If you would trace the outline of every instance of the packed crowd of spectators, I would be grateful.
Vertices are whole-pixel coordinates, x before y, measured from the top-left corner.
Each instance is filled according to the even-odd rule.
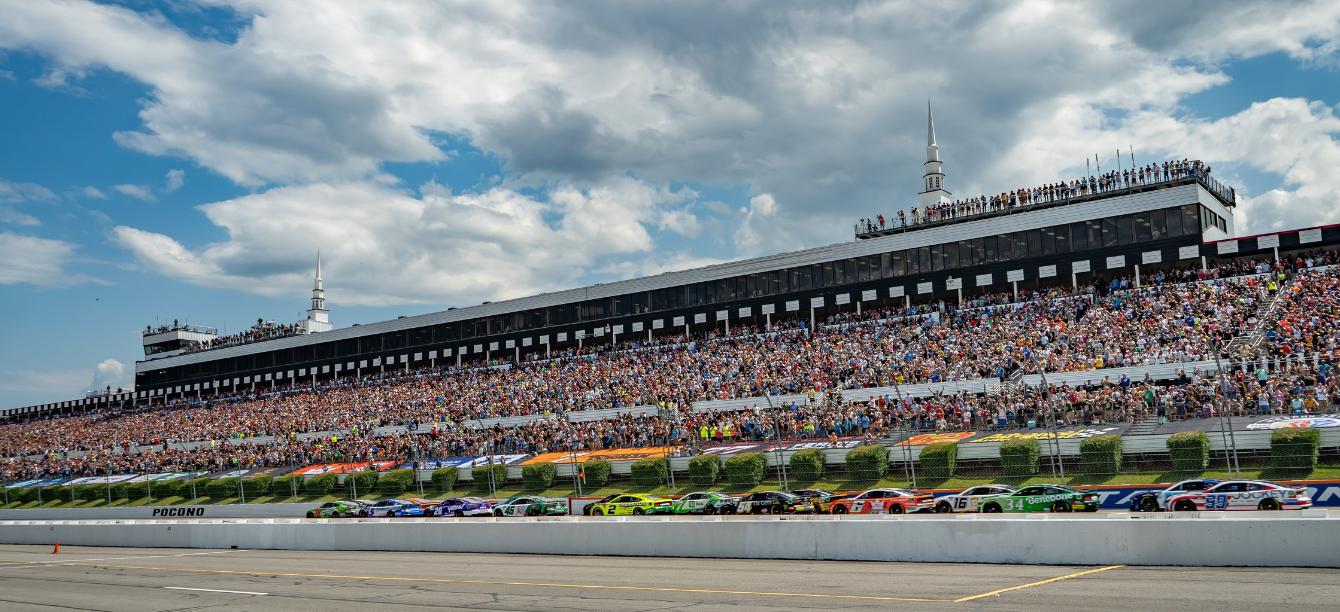
[[[194,344],[185,348],[184,352],[191,353],[276,339],[298,335],[301,329],[295,324],[277,325],[272,321],[268,322],[258,318],[256,324],[246,331],[230,335],[217,337],[210,340]]]
[[[1093,286],[1080,291],[1058,288],[974,297],[960,305],[940,303],[835,314],[813,331],[802,321],[788,321],[769,328],[743,326],[689,337],[666,337],[568,351],[505,368],[473,366],[390,372],[324,382],[319,387],[259,388],[240,395],[190,397],[136,411],[102,411],[0,426],[0,450],[23,461],[2,464],[0,477],[181,470],[508,453],[552,452],[753,439],[886,435],[897,429],[945,430],[1026,427],[1031,423],[1085,424],[1218,415],[1218,411],[1273,412],[1329,407],[1338,400],[1328,358],[1336,350],[1337,275],[1307,270],[1326,263],[1333,254],[1317,254],[1290,263],[1298,277],[1284,288],[1268,321],[1257,321],[1259,307],[1279,279],[1258,261],[1222,267],[1213,274],[1169,272],[1149,287]],[[912,399],[883,393],[857,403],[843,401],[836,391],[924,383],[1005,379],[1014,373],[1094,372],[1088,384],[1075,387],[1011,387],[1002,395],[962,392]],[[1145,364],[1193,363],[1219,354],[1245,365],[1229,387],[1212,385],[1194,370],[1173,386],[1127,378],[1120,370]],[[575,411],[655,405],[658,413],[572,423],[564,417]],[[693,401],[762,397],[761,405],[732,413],[694,413]],[[1222,355],[1231,341],[1255,332],[1263,324],[1270,340],[1244,355]],[[537,416],[525,424],[481,427],[483,418]],[[377,427],[408,425],[395,434],[377,435]],[[799,394],[809,400],[783,403],[778,396]],[[1256,364],[1284,356],[1269,372]]]
[[[883,216],[862,219],[857,226],[857,234],[991,213],[1013,208],[1054,202],[1178,179],[1200,173],[1207,175],[1211,169],[1197,160],[1184,159],[1146,165],[1139,168],[1113,171],[1083,178],[1026,189],[1020,189],[991,196],[980,196],[948,203],[911,208],[910,215],[900,210],[896,219]]]

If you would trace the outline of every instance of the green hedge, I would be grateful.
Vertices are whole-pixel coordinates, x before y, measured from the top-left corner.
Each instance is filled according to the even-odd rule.
[[[1096,475],[1114,475],[1120,472],[1122,464],[1122,441],[1120,435],[1100,435],[1083,439],[1080,444],[1081,463],[1084,473]]]
[[[413,490],[417,492],[414,469],[401,469],[383,473],[377,483],[377,489],[378,493],[389,496],[398,495],[407,491]]]
[[[180,478],[176,479],[166,480],[153,483],[153,493],[155,498],[164,498],[181,496],[182,487],[190,481]],[[189,489],[188,487],[186,497],[189,497]]]
[[[845,455],[845,468],[849,479],[857,481],[870,481],[879,480],[887,473],[889,465],[888,448],[882,445],[868,445],[854,448]]]
[[[302,494],[303,488],[302,477],[294,474],[283,475],[272,479],[272,491],[275,496],[290,497]],[[189,496],[189,489],[187,487],[185,496]]]
[[[725,460],[724,469],[727,482],[732,485],[742,485],[755,486],[762,482],[767,470],[765,456],[760,452],[748,452],[734,455]]]
[[[273,487],[273,477],[266,475],[249,478],[245,478],[242,482],[243,491],[248,499],[259,497],[271,492]]]
[[[1169,452],[1173,470],[1179,472],[1200,472],[1208,468],[1209,456],[1209,442],[1208,435],[1203,431],[1185,431],[1174,433],[1166,442],[1166,446]]]
[[[585,473],[584,482],[587,487],[598,488],[608,486],[610,482],[612,469],[609,462],[601,459],[595,459],[585,462],[581,469]]]
[[[319,496],[323,496],[327,495],[338,486],[338,476],[333,473],[326,473],[314,477],[306,481],[302,488],[308,495]]]
[[[709,486],[715,484],[721,475],[722,470],[720,457],[715,454],[706,454],[693,457],[689,462],[689,474],[691,483],[696,486]]]
[[[1282,428],[1273,430],[1271,438],[1271,466],[1275,468],[1292,469],[1315,469],[1318,463],[1320,443],[1320,430],[1308,428]]]
[[[106,500],[107,496],[107,489],[106,485],[90,484],[88,485],[79,485],[75,487],[75,492],[78,499],[89,501],[102,500]]]
[[[455,486],[457,482],[459,473],[457,467],[444,467],[436,470],[432,472],[431,478],[433,485],[435,491],[442,492],[451,491]]]
[[[544,462],[522,466],[522,473],[523,487],[530,490],[543,490],[552,487],[555,481],[557,474],[557,465],[551,462]]]
[[[182,497],[190,497],[192,494],[192,483],[194,483],[196,497],[208,495],[207,488],[210,479],[206,477],[202,477],[191,480],[186,480],[181,490]]]
[[[478,490],[488,490],[490,487],[490,479],[488,475],[492,469],[494,488],[503,488],[507,479],[507,466],[504,464],[496,464],[490,467],[487,464],[473,468],[472,472],[472,476],[474,480],[474,487]]]
[[[11,490],[10,494],[12,499],[16,499],[21,502],[26,502],[37,501],[39,498],[39,487],[28,487],[19,490],[16,492]]]
[[[788,461],[792,479],[803,482],[812,482],[817,480],[825,474],[825,457],[823,451],[819,449],[805,449],[793,453]]]
[[[999,448],[999,453],[1002,464],[1004,475],[1013,477],[1030,476],[1037,474],[1039,470],[1040,447],[1037,438],[1015,438],[1004,441]]]
[[[668,460],[663,457],[650,457],[635,461],[631,467],[632,479],[636,486],[652,487],[667,483]]]
[[[928,478],[937,478],[946,479],[952,477],[956,466],[957,444],[953,442],[939,442],[924,446],[919,455],[920,462],[924,475]]]
[[[209,497],[217,500],[220,499],[230,498],[238,496],[238,478],[229,477],[211,480],[207,484],[205,489]]]
[[[346,475],[344,486],[345,490],[351,495],[355,494],[359,497],[375,493],[377,482],[381,478],[381,473],[375,470],[365,470]]]

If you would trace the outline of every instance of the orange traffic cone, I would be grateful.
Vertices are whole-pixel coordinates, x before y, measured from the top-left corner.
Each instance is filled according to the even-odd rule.
[[[58,554],[60,553],[59,542],[55,542],[55,547],[52,554]]]

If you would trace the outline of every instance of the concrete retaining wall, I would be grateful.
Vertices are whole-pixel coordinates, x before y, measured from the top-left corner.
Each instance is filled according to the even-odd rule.
[[[137,506],[102,508],[43,508],[0,510],[0,521],[64,520],[68,521],[122,519],[142,519],[183,517],[206,518],[295,518],[305,516],[306,511],[319,505],[319,503],[275,503],[271,504],[225,504],[211,505]]]
[[[84,546],[469,552],[690,557],[818,559],[883,561],[1114,565],[1297,566],[1340,567],[1340,522],[1325,511],[1283,514],[1236,513],[1216,518],[1175,515],[1133,518],[1125,515],[1059,517],[1036,515],[985,518],[973,515],[942,517],[824,517],[782,520],[778,517],[746,517],[725,519],[587,518],[425,520],[419,519],[347,521],[291,519],[65,522],[0,523],[0,543]]]

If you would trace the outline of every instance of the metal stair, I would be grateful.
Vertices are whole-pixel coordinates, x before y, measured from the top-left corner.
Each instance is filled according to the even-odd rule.
[[[1224,352],[1231,356],[1249,355],[1265,341],[1269,318],[1273,313],[1278,303],[1278,297],[1293,283],[1289,279],[1281,283],[1275,295],[1268,295],[1261,300],[1256,317],[1258,322],[1252,332],[1235,338],[1225,347]]]

